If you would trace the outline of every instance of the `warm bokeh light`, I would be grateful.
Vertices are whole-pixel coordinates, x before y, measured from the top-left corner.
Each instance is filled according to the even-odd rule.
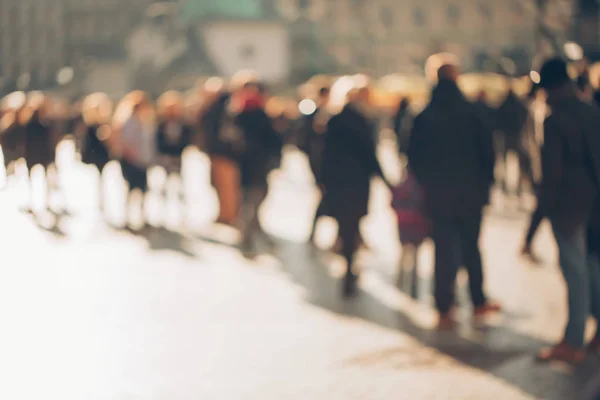
[[[316,105],[314,101],[309,99],[304,99],[299,103],[298,108],[301,114],[306,115],[310,115],[316,111]]]
[[[565,53],[565,54],[570,60],[574,61],[578,61],[583,59],[584,55],[582,47],[578,44],[574,42],[568,42],[564,44],[563,49]]]
[[[538,84],[539,84],[541,79],[540,74],[536,71],[531,71],[530,74],[530,78],[533,83]]]

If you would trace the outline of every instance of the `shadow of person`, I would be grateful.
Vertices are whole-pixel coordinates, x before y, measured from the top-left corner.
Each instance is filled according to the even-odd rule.
[[[263,255],[268,255],[277,257],[277,251],[279,239],[265,233],[261,230],[254,232],[250,240],[245,243],[238,230],[230,226],[225,226],[217,223],[212,229],[194,233],[193,237],[198,240],[206,243],[213,244],[239,250],[246,259],[251,261],[256,259]]]
[[[282,243],[280,247],[280,254],[283,260],[281,264],[294,281],[306,289],[307,301],[316,306],[341,315],[360,319],[386,328],[400,331],[413,337],[426,346],[463,364],[487,373],[520,389],[536,398],[543,398],[549,400],[559,400],[578,397],[586,383],[597,373],[599,365],[598,360],[589,358],[584,364],[566,372],[536,362],[534,356],[539,349],[547,344],[504,326],[488,327],[484,330],[475,330],[470,336],[466,337],[453,332],[440,332],[418,325],[405,307],[394,308],[368,292],[360,289],[358,296],[349,300],[341,296],[341,280],[332,277],[329,273],[328,267],[314,257],[305,245]],[[384,357],[395,358],[399,352],[407,352],[411,357],[419,360],[415,365],[428,365],[433,362],[427,354],[396,348],[383,348],[374,353],[359,355],[346,362],[350,364],[375,359],[379,362]],[[390,286],[394,288],[394,282],[389,282]]]
[[[173,251],[190,258],[197,258],[197,254],[196,254],[187,248],[190,243],[190,239],[179,233],[160,227],[145,227],[139,230],[135,230],[127,226],[124,230],[136,236],[144,238],[148,243],[151,251]]]

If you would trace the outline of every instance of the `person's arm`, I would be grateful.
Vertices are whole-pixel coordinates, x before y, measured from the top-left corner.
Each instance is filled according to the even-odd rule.
[[[359,154],[362,154],[362,156],[367,165],[368,170],[374,175],[378,176],[385,182],[387,186],[391,187],[391,186],[384,174],[378,159],[377,157],[376,142],[376,136],[373,131],[372,126],[367,122],[366,122],[360,126],[352,127],[352,128],[357,139],[356,145],[357,145]]]
[[[551,115],[544,123],[544,143],[541,153],[542,179],[540,187],[539,203],[540,212],[544,215],[548,215],[548,212],[554,207],[563,173],[562,146],[560,135],[555,119],[556,117]]]

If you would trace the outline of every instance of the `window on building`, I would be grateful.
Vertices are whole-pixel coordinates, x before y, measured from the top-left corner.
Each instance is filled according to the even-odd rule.
[[[447,8],[447,17],[450,22],[454,24],[458,23],[458,22],[460,18],[460,11],[459,7],[455,4],[449,4]]]
[[[427,22],[427,17],[425,9],[421,7],[418,7],[414,9],[413,14],[414,21],[416,25],[421,26],[425,25]]]
[[[385,6],[380,9],[380,21],[383,26],[387,28],[389,28],[393,26],[394,22],[394,16],[392,8],[388,6]]]

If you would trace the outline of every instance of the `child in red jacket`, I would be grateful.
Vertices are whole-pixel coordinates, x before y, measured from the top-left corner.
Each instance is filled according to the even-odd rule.
[[[400,241],[402,245],[402,254],[399,265],[399,271],[397,284],[399,288],[404,288],[404,277],[406,270],[410,270],[412,274],[410,293],[413,298],[417,298],[418,274],[418,250],[423,241],[429,236],[429,222],[423,211],[424,202],[425,196],[423,191],[411,171],[408,171],[406,177],[403,182],[392,190],[392,207],[395,211],[399,232]]]

